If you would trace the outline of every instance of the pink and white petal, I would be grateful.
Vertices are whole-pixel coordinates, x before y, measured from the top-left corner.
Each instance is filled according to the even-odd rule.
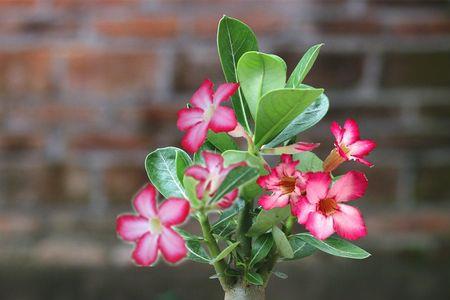
[[[145,233],[149,232],[149,226],[148,219],[140,216],[130,215],[122,215],[117,217],[116,222],[116,232],[123,240],[128,241],[134,241],[142,237]]]
[[[178,115],[177,124],[178,129],[183,131],[199,123],[204,121],[204,112],[201,108],[197,108],[194,107],[190,108],[184,108],[178,111]]]
[[[373,163],[370,162],[362,158],[358,157],[356,157],[352,156],[351,159],[352,159],[369,167],[373,167]]]
[[[288,154],[282,154],[280,160],[281,158],[281,162],[285,164],[291,163],[293,161],[292,159],[292,155]]]
[[[343,135],[342,140],[341,142],[346,145],[349,145],[355,142],[360,139],[360,137],[358,125],[355,120],[351,119],[347,119],[344,124],[344,131]]]
[[[318,239],[323,240],[330,236],[334,233],[333,222],[333,218],[330,216],[327,217],[322,214],[318,212],[311,212],[308,216],[305,226],[306,229],[311,232],[312,235]]]
[[[364,236],[367,235],[367,230],[362,216],[360,212],[357,208],[348,205],[342,204],[338,204],[339,210],[340,211],[336,211],[332,216],[334,223],[334,228],[337,234],[344,238],[351,240],[355,240]]]
[[[363,196],[366,190],[368,185],[368,181],[366,177],[363,173],[356,171],[350,171],[337,180],[332,186],[329,191],[327,197],[333,198],[338,202],[344,202],[357,199]]]
[[[132,255],[133,260],[140,266],[149,266],[154,263],[157,259],[158,255],[158,243],[159,235],[154,235],[147,233],[141,237],[137,243]]]
[[[189,176],[201,181],[206,179],[208,177],[209,173],[207,169],[203,167],[198,165],[194,165],[186,169],[185,174],[187,176]]]
[[[329,173],[321,172],[316,172],[314,173],[310,173],[306,186],[306,194],[308,201],[312,204],[317,204],[320,200],[326,198],[331,180]]]
[[[159,247],[166,261],[173,263],[177,262],[184,258],[187,254],[187,250],[184,239],[177,233],[172,229],[168,227],[164,227],[159,241]]]
[[[238,189],[236,189],[231,192],[227,194],[218,202],[218,206],[223,209],[230,207],[238,196]]]
[[[183,137],[181,143],[184,149],[189,152],[192,153],[196,152],[201,146],[205,141],[206,139],[208,128],[208,123],[203,122],[195,125],[187,130],[185,135]]]
[[[301,197],[299,201],[297,203],[295,211],[298,221],[299,224],[304,224],[307,222],[309,214],[316,211],[316,205],[309,203],[306,197]]]
[[[330,130],[335,138],[335,139],[338,144],[341,143],[343,135],[343,130],[337,122],[332,122],[331,127],[330,125]]]
[[[207,181],[202,181],[197,184],[196,189],[196,194],[199,200],[203,199],[204,194],[206,191],[208,183],[209,185],[209,180]]]
[[[214,95],[213,99],[213,103],[217,105],[221,103],[222,102],[229,100],[230,97],[236,92],[239,87],[239,83],[224,83],[226,84],[221,84],[217,89]]]
[[[376,147],[376,143],[374,141],[370,140],[359,140],[350,145],[346,146],[349,150],[349,155],[360,157],[367,155]]]
[[[194,106],[194,107],[198,107],[204,110],[205,111],[207,111],[210,106],[212,105],[213,95],[213,84],[209,79],[205,79],[207,80],[204,80],[200,87],[193,95],[190,101]]]
[[[202,154],[206,164],[206,166],[210,173],[215,173],[222,169],[224,161],[222,156],[219,154],[214,153],[206,151],[205,150]]]
[[[237,120],[235,115],[234,110],[228,107],[220,106],[218,106],[214,112],[209,124],[209,128],[215,132],[217,133],[222,132],[227,132],[231,131],[235,129],[237,125]]]
[[[150,184],[146,184],[142,189],[138,191],[133,201],[133,205],[136,210],[140,215],[144,217],[149,218],[153,217],[157,215],[156,202],[156,191],[154,187]]]
[[[189,213],[190,207],[189,203],[186,199],[178,198],[169,198],[163,202],[160,206],[158,215],[159,215],[160,220],[164,226],[168,226],[177,225],[183,223],[186,219]]]
[[[278,207],[285,207],[289,202],[289,196],[287,195],[280,195],[280,193],[275,193],[271,195],[262,195],[258,201],[258,204],[264,208],[262,209],[269,210]]]
[[[306,151],[310,151],[320,146],[320,143],[312,143],[302,142],[298,142],[293,145],[295,149],[296,150],[300,152]]]

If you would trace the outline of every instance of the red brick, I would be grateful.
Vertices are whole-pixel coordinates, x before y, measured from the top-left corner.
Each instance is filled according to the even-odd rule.
[[[425,166],[421,168],[418,172],[416,188],[416,193],[419,200],[426,202],[434,201],[443,203],[450,200],[450,190],[448,187],[450,180],[450,165],[444,165],[438,166]]]
[[[86,8],[95,6],[103,8],[112,7],[134,7],[139,4],[139,0],[53,0],[54,7],[60,8],[75,9]]]
[[[43,140],[41,136],[30,134],[15,134],[9,133],[0,135],[0,150],[15,153],[19,151],[34,150],[41,149],[43,146]]]
[[[132,94],[136,92],[141,92],[147,94],[151,94],[154,84],[154,79],[158,72],[156,58],[153,53],[145,52],[107,52],[85,49],[72,49],[67,57],[68,61],[68,77],[70,89],[74,92],[83,91],[88,91],[93,94],[100,93],[116,96],[120,92],[128,94]]]
[[[173,37],[177,34],[178,28],[178,19],[174,16],[152,16],[154,17],[137,18],[122,20],[104,20],[96,22],[96,28],[101,34],[112,37],[125,37],[148,38],[164,38]]]
[[[107,151],[114,150],[136,150],[149,149],[152,147],[149,147],[151,143],[147,137],[143,137],[130,135],[102,134],[87,134],[76,137],[74,137],[70,143],[70,148],[77,150],[103,150]]]
[[[42,35],[51,36],[66,36],[75,34],[79,27],[79,23],[73,17],[60,17],[38,18],[31,18],[23,17],[25,18],[0,19],[0,34],[8,35],[10,36],[24,34]]]
[[[113,202],[125,204],[129,203],[133,196],[144,184],[148,182],[148,179],[143,165],[135,166],[137,165],[120,165],[118,166],[114,166],[106,170],[104,179],[105,189],[106,194],[109,200]]]
[[[0,52],[0,94],[19,96],[30,93],[33,94],[48,93],[52,84],[51,58],[49,51],[45,49],[33,49],[31,50],[7,51]]]
[[[398,35],[402,36],[419,35],[439,35],[450,34],[450,20],[442,18],[443,19],[432,19],[424,21],[418,20],[411,20],[400,22],[391,27],[391,32]]]
[[[343,34],[347,35],[352,34],[359,34],[363,35],[378,34],[382,32],[382,27],[380,23],[369,18],[368,19],[346,20],[324,21],[315,23],[314,26],[321,32],[327,34]]]
[[[21,7],[26,7],[35,6],[37,2],[37,0],[0,0],[0,7],[2,8]]]

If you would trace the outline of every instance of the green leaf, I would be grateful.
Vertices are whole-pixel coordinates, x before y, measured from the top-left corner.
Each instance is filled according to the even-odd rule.
[[[276,136],[313,102],[319,95],[323,93],[323,89],[305,88],[299,89],[284,89],[274,90],[266,94],[261,98],[256,119],[255,136],[255,143],[257,147],[259,147],[270,141]]]
[[[286,236],[282,230],[276,226],[273,226],[272,231],[272,235],[278,250],[282,257],[287,258],[293,258],[294,256],[293,250]]]
[[[273,239],[271,234],[265,234],[258,237],[253,244],[252,249],[252,257],[249,263],[249,267],[254,265],[265,258],[271,250],[274,243]]]
[[[195,152],[193,156],[194,164],[203,164],[204,166],[205,162],[203,156],[200,154],[204,151],[207,151],[215,153],[219,153],[219,151],[213,144],[208,141],[205,141],[205,142],[200,148],[197,152]]]
[[[160,148],[148,154],[145,161],[145,168],[148,176],[151,182],[162,195],[166,198],[175,197],[188,198],[178,176],[177,167],[177,155],[183,156],[185,161],[190,161],[190,157],[182,150],[175,147],[169,147],[165,148]]]
[[[225,151],[222,155],[224,159],[224,164],[225,166],[229,166],[229,165],[241,162],[246,162],[249,166],[257,168],[262,172],[266,172],[265,168],[264,167],[265,162],[264,161],[261,157],[258,157],[246,151],[234,150],[227,150],[229,151]]]
[[[316,59],[319,53],[320,49],[323,44],[318,44],[311,47],[303,56],[295,68],[290,77],[286,85],[287,88],[294,88],[299,87],[305,77],[310,70]]]
[[[185,155],[187,153],[180,152],[176,152],[176,164],[177,176],[180,182],[182,182],[184,177],[184,173],[187,167],[189,167],[192,163],[192,161],[190,157]]]
[[[252,271],[248,271],[245,275],[245,280],[251,284],[256,285],[263,285],[264,283],[264,281],[261,275],[256,272]]]
[[[243,200],[237,199],[231,208],[227,209],[221,214],[219,218],[212,226],[212,233],[217,236],[221,238],[225,238],[236,230],[237,222],[236,217],[243,206]]]
[[[193,261],[209,264],[211,260],[211,259],[199,241],[191,240],[187,240],[186,242],[186,246],[188,251],[187,256],[187,258]]]
[[[219,187],[217,191],[210,201],[212,203],[218,201],[224,197],[224,196],[232,191],[237,188],[251,181],[256,179],[259,175],[258,169],[246,166],[239,166],[232,169],[227,175]]]
[[[208,132],[207,139],[213,146],[221,152],[223,152],[227,150],[237,150],[238,148],[236,144],[232,138],[226,133],[214,133],[213,131],[209,130]]]
[[[194,235],[180,228],[176,227],[172,227],[174,230],[182,236],[184,240],[189,241],[187,240],[199,241],[203,240],[203,237]]]
[[[342,257],[356,259],[363,259],[368,257],[372,255],[359,247],[345,240],[338,238],[334,237],[330,237],[323,241],[319,240],[315,238],[310,234],[306,233],[300,233],[295,235],[307,243],[316,248],[322,251],[332,255]]]
[[[238,240],[237,242],[233,243],[228,246],[220,253],[219,253],[217,257],[212,260],[210,264],[216,263],[217,262],[223,259],[231,253],[240,243]]]
[[[244,23],[238,20],[227,16],[223,16],[218,25],[217,38],[217,44],[218,52],[222,68],[227,82],[239,82],[237,75],[237,64],[241,56],[248,51],[258,51],[258,45],[257,40],[252,30]],[[241,90],[239,89],[236,94],[232,96],[232,102],[238,121],[248,130],[250,129],[249,122],[250,117],[248,108]]]
[[[329,101],[327,96],[323,92],[320,96],[315,99],[313,103],[308,106],[302,113],[295,117],[295,119],[288,124],[273,140],[267,143],[266,147],[275,147],[287,140],[306,130],[310,128],[319,122],[326,114],[328,110],[329,106]]]
[[[257,216],[253,224],[246,235],[250,236],[257,236],[266,232],[274,226],[283,221],[290,215],[290,208],[291,207],[287,206],[282,208],[274,208],[270,210],[266,210],[262,209]]]
[[[288,277],[288,275],[282,272],[278,271],[273,271],[272,273],[277,277],[281,279],[287,279]]]
[[[293,155],[293,159],[296,160],[300,160],[300,164],[297,167],[300,171],[305,172],[318,172],[323,171],[323,161],[312,152],[306,151],[304,152],[298,153]]]
[[[289,242],[293,251],[294,257],[291,259],[284,259],[287,260],[291,260],[300,259],[309,256],[315,252],[316,248],[303,241],[302,239],[297,236],[294,235],[289,237]]]
[[[187,198],[190,202],[192,206],[192,207],[197,208],[201,207],[203,203],[200,199],[198,199],[196,191],[196,187],[199,182],[197,180],[190,176],[184,176],[183,181],[183,187],[184,187]]]
[[[237,66],[237,70],[240,86],[242,90],[253,118],[256,119],[256,117],[259,101],[262,96],[271,90],[283,88],[285,86],[286,78],[286,63],[279,56],[253,51],[251,51],[244,54],[239,60]]]

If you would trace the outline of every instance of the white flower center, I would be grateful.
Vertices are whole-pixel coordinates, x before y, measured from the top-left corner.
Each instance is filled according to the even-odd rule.
[[[205,111],[203,116],[205,121],[208,122],[210,121],[214,114],[216,107],[215,109],[214,105],[210,105],[208,109]]]
[[[159,218],[155,217],[156,218],[151,218],[149,221],[149,228],[151,233],[157,235],[162,233],[163,227],[163,226],[160,221]]]

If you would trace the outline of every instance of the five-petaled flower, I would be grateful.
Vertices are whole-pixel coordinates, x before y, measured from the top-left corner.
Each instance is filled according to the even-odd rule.
[[[258,178],[257,183],[263,188],[269,190],[271,194],[261,196],[258,203],[265,209],[268,210],[277,207],[283,207],[290,203],[294,212],[295,208],[295,204],[304,193],[308,175],[303,173],[296,169],[299,161],[293,161],[291,155],[283,154],[281,157],[281,163],[269,170],[269,174]]]
[[[305,225],[306,229],[310,231],[315,237],[322,240],[327,238],[335,232],[342,237],[347,239],[354,240],[367,235],[366,227],[360,211],[356,208],[342,203],[360,198],[365,192],[368,182],[364,174],[356,171],[351,171],[340,177],[330,188],[331,180],[329,173],[322,172],[310,173],[306,187],[306,197],[302,197],[297,205],[297,214],[298,222]]]
[[[358,125],[353,119],[347,119],[342,128],[337,122],[333,122],[330,129],[335,138],[335,150],[334,148],[324,162],[324,172],[330,172],[337,168],[341,163],[347,160],[355,160],[366,165],[371,167],[373,164],[364,159],[364,156],[368,155],[376,146],[375,142],[371,140],[361,140],[360,137]]]
[[[213,84],[210,80],[206,79],[192,97],[190,101],[192,107],[181,109],[178,113],[177,127],[182,131],[187,131],[181,141],[183,148],[192,153],[197,151],[204,142],[207,136],[208,128],[217,133],[233,131],[238,123],[233,109],[219,105],[223,102],[226,101],[235,93],[239,86],[237,83],[227,83],[220,85],[214,94],[213,88]]]
[[[190,176],[199,181],[196,187],[196,191],[198,199],[203,199],[205,193],[212,197],[230,171],[237,166],[246,165],[246,163],[242,162],[229,165],[228,167],[224,167],[224,160],[221,155],[206,151],[201,152],[205,162],[205,167],[198,165],[190,166],[185,172],[185,176]],[[217,205],[222,208],[226,208],[230,206],[238,196],[238,189],[235,189],[227,194],[220,200],[218,201]]]
[[[132,257],[137,264],[143,266],[148,266],[154,263],[157,259],[159,250],[162,254],[165,260],[172,263],[176,263],[185,257],[187,253],[184,239],[176,232],[172,228],[172,226],[181,224],[185,221],[189,213],[190,207],[188,200],[177,198],[170,198],[165,201],[157,209],[156,193],[155,189],[152,185],[148,184],[139,191],[133,201],[133,206],[139,215],[125,214],[119,216],[116,221],[117,225],[116,230],[118,234],[123,240],[128,241],[136,242],[136,246],[133,252]]]

